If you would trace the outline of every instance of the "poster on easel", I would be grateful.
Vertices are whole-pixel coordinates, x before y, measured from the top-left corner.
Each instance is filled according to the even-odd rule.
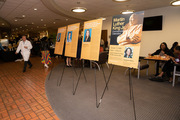
[[[141,39],[143,23],[144,13],[142,10],[141,12],[137,12],[132,14],[118,15],[114,16],[112,19],[111,42],[110,40],[110,44],[109,55],[108,63],[111,64],[137,69],[138,67],[139,58]]]
[[[65,56],[72,57],[74,57],[75,59],[77,52],[78,38],[79,35],[80,23],[75,24],[69,25],[68,24],[67,31],[65,49]]]
[[[66,29],[68,28],[65,27],[60,27],[62,28],[58,28],[58,30],[56,40],[55,50],[54,53],[60,55],[64,54],[63,53],[64,43],[66,33]]]
[[[99,59],[100,43],[101,37],[102,23],[102,19],[98,19],[94,20],[88,21],[84,23],[83,38],[82,44],[81,59],[92,60],[98,61]]]

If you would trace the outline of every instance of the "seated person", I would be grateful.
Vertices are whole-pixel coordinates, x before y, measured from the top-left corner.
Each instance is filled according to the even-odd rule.
[[[166,63],[165,64],[162,70],[162,71],[157,77],[163,78],[161,77],[165,74],[163,73],[166,73],[168,78],[169,78],[169,82],[172,82],[172,77],[171,72],[172,72],[174,68],[174,64],[180,64],[180,46],[178,46],[174,49],[173,56],[168,56],[168,55],[166,56],[170,58],[170,60]],[[177,67],[177,71],[180,71],[180,67]]]
[[[165,54],[170,55],[172,55],[172,51],[171,53],[170,50],[168,48],[166,43],[164,42],[160,44],[160,49],[157,50],[153,53],[148,55],[152,56],[157,55],[164,56]]]
[[[174,52],[175,47],[178,46],[178,42],[174,42],[170,50],[172,52]]]
[[[0,51],[3,50],[4,50],[4,49],[1,43],[0,44]]]

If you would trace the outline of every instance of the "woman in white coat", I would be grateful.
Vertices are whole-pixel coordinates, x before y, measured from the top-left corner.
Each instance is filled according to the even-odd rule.
[[[23,72],[27,71],[26,70],[27,64],[29,65],[29,69],[30,67],[31,69],[32,65],[30,61],[29,62],[30,52],[32,48],[31,42],[26,39],[26,36],[22,36],[22,41],[20,42],[16,51],[16,54],[18,54],[21,49],[21,53],[23,57],[24,63],[24,67]]]

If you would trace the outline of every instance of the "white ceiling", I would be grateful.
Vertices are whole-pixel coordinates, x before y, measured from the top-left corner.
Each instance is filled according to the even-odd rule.
[[[2,22],[6,21],[6,22],[10,24],[12,29],[15,31],[20,31],[20,32],[29,30],[34,31],[50,29],[57,29],[58,27],[67,25],[73,23],[80,22],[85,19],[93,19],[95,18],[111,16],[119,14],[121,10],[127,9],[127,5],[128,5],[128,9],[132,9],[136,11],[140,11],[150,9],[168,6],[170,5],[171,0],[132,0],[128,2],[118,3],[114,2],[111,0],[6,0],[5,2],[0,9],[0,16],[3,20],[0,20],[0,27],[5,27],[6,25],[2,26]],[[71,8],[75,7],[79,7],[78,6],[86,7],[88,9],[86,13],[79,14],[73,13],[71,12]],[[35,8],[39,9],[36,11],[33,9]],[[21,16],[23,15],[27,16],[24,18]],[[78,5],[77,2],[81,2]],[[17,19],[17,21],[14,20]],[[43,19],[43,21],[40,20]],[[39,26],[39,28],[36,27]],[[31,23],[33,22],[34,24]]]

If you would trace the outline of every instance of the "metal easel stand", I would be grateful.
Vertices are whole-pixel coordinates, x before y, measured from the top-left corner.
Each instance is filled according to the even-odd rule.
[[[131,77],[131,69],[133,68],[129,68],[129,86],[130,96],[130,100],[132,100],[133,104],[134,117],[135,119],[136,120],[136,114],[135,103],[133,89],[133,83]],[[114,65],[113,65],[111,70],[110,73],[109,77],[108,78],[108,82],[107,80],[106,85],[100,99],[99,104],[97,101],[97,93],[96,78],[96,70],[95,73],[95,84],[96,98],[96,106],[98,109],[101,103],[107,88],[108,88],[108,83],[109,85],[110,80],[114,67]]]
[[[136,120],[136,114],[135,103],[133,89],[133,82],[131,76],[131,69],[133,68],[129,68],[129,84],[130,96],[130,100],[132,100],[133,104],[134,117],[135,119]]]
[[[74,78],[73,81],[73,95],[75,95],[77,90],[77,88],[79,84],[80,79],[83,72],[84,79],[85,77],[85,82],[87,82],[87,81],[84,70],[84,66],[82,65],[80,73],[78,77],[77,83],[76,84],[74,89]]]
[[[57,86],[61,86],[62,80],[63,80],[64,72],[66,68],[66,64],[64,64],[63,69],[61,76],[62,77],[58,77],[57,84]],[[78,76],[74,66],[74,62],[73,61],[73,65],[72,68],[74,69],[72,69],[76,75],[77,76]],[[74,79],[74,78],[73,77],[73,79]]]
[[[49,81],[54,67],[55,58],[54,56],[54,61],[52,61],[52,67],[49,74],[48,79]]]

